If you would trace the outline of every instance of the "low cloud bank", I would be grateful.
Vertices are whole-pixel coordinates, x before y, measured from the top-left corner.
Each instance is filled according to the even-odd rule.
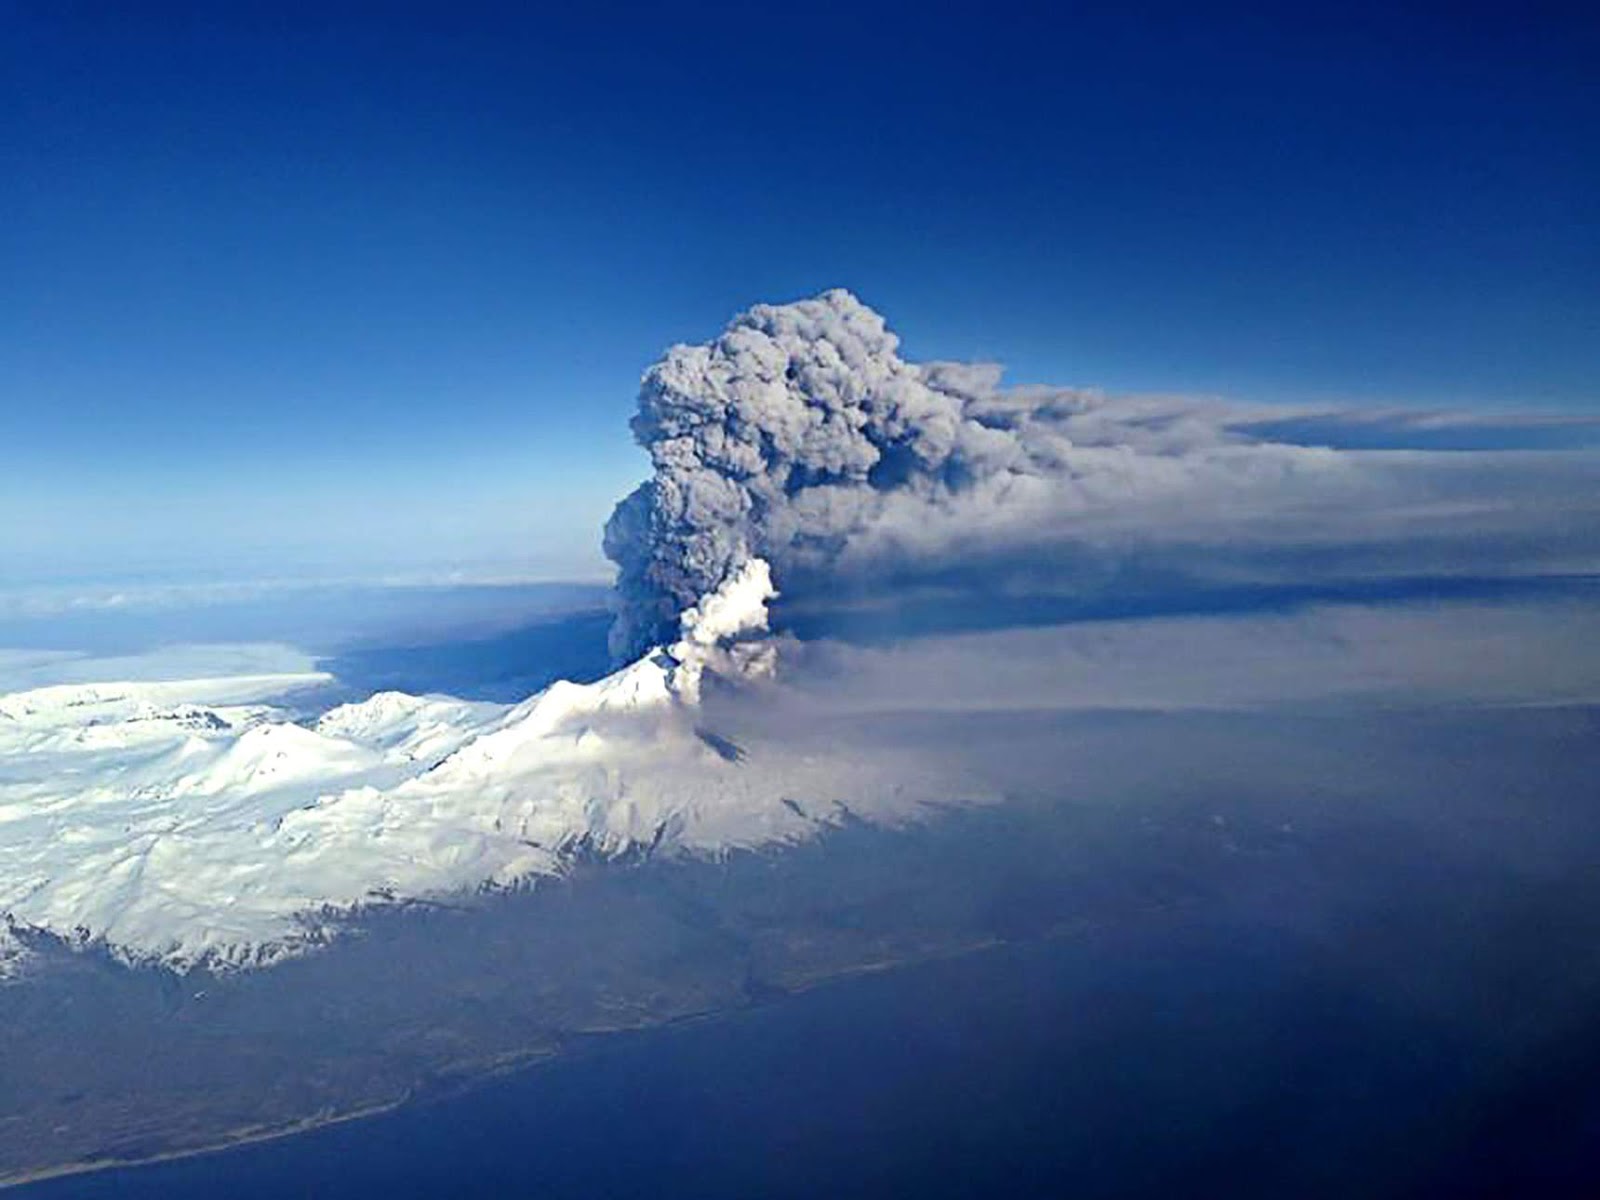
[[[794,714],[856,715],[913,710],[933,712],[1268,711],[1364,712],[1424,708],[1492,708],[1600,705],[1600,606],[1576,601],[1533,598],[1501,602],[1314,606],[1294,612],[1146,618],[931,636],[882,645],[852,645],[830,640],[804,644],[789,656],[782,697]]]

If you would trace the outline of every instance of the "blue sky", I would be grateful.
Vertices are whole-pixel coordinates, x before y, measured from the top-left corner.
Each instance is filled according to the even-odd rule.
[[[625,434],[639,373],[672,340],[703,340],[746,305],[847,285],[891,318],[912,356],[999,359],[1017,379],[1297,401],[1593,411],[1600,348],[1598,23],[1572,14],[1449,7],[1267,16],[1239,7],[780,6],[610,7],[590,17],[492,5],[68,6],[8,4],[0,50],[0,582],[149,574],[356,576],[407,570],[546,576],[599,575],[598,524],[645,467]]]

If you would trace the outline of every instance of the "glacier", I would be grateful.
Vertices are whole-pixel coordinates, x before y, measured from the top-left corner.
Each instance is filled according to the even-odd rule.
[[[641,848],[707,854],[807,838],[853,814],[892,824],[976,793],[972,783],[906,753],[796,750],[769,739],[733,744],[703,726],[702,690],[709,675],[741,688],[772,686],[777,647],[767,633],[766,604],[775,595],[766,562],[751,558],[681,618],[681,637],[591,685],[561,681],[512,706],[386,691],[301,723],[274,699],[316,677],[288,675],[53,686],[0,696],[0,977],[18,977],[39,937],[104,950],[124,961],[224,970],[269,964],[329,942],[352,911],[470,889],[514,887],[563,872],[578,855],[620,856]]]

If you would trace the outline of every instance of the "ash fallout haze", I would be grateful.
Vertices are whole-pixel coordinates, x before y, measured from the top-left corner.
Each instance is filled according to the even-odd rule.
[[[1600,156],[1600,22],[1576,9],[1013,6],[614,7],[598,13],[359,3],[316,6],[11,5],[0,38],[0,1095],[0,1183],[26,1195],[1347,1196],[1591,1195],[1600,1184],[1600,806]]]

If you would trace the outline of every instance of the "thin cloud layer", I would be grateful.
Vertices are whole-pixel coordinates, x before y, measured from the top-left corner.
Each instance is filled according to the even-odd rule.
[[[1506,601],[1365,605],[1319,605],[1291,612],[1095,621],[1044,628],[1008,628],[863,646],[830,641],[810,642],[789,657],[784,700],[798,713],[861,714],[910,710],[942,712],[1260,710],[1370,711],[1374,709],[1581,706],[1600,704],[1600,606],[1572,599],[1520,598]]]
[[[1324,412],[1295,425],[1293,413],[1182,397],[1111,397],[1089,390],[1002,386],[998,367],[976,364],[907,362],[882,317],[844,290],[794,304],[753,307],[707,345],[675,347],[645,374],[632,431],[651,457],[655,474],[618,505],[605,530],[605,552],[618,566],[618,611],[611,651],[622,659],[662,640],[683,610],[753,555],[771,561],[779,589],[794,602],[932,583],[972,591],[1093,589],[1129,574],[1218,583],[1407,575],[1583,574],[1600,566],[1600,455],[1581,449],[1336,449],[1338,421]],[[1516,422],[1468,422],[1476,446],[1494,429],[1514,448]],[[1428,428],[1451,425],[1435,414]]]

